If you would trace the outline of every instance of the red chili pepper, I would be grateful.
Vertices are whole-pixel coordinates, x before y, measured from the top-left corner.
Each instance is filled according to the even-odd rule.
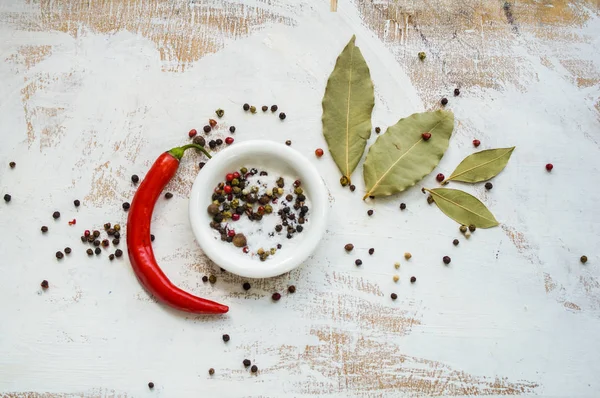
[[[67,223],[70,225],[75,225],[76,223],[76,219],[74,219],[70,221]]]
[[[186,150],[193,147],[199,149],[210,158],[204,147],[194,144],[190,144],[175,148],[160,155],[146,175],[136,192],[130,206],[127,225],[127,239],[128,253],[132,267],[138,279],[143,286],[160,301],[176,309],[189,312],[203,314],[219,314],[228,312],[228,306],[194,296],[175,286],[162,271],[156,261],[151,244],[150,225],[154,206],[163,189],[172,178],[178,169],[181,158]]]

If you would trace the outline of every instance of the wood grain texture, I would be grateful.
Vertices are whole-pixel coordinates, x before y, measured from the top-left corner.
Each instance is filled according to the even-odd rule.
[[[588,175],[596,175],[600,116],[599,2],[591,0],[524,1],[346,1],[332,14],[329,2],[128,0],[0,2],[0,67],[1,161],[17,160],[16,170],[0,169],[0,186],[15,198],[0,214],[3,246],[0,291],[0,333],[0,398],[142,397],[146,396],[305,397],[489,396],[526,395],[598,396],[596,353],[600,348],[595,332],[600,326],[600,257],[594,252],[600,220],[595,209],[599,197]],[[159,305],[139,287],[125,259],[109,263],[104,254],[89,260],[78,241],[82,229],[101,228],[105,221],[124,224],[126,217],[119,206],[133,195],[130,174],[142,175],[161,151],[182,143],[191,127],[199,129],[219,106],[228,112],[211,137],[225,137],[231,124],[237,127],[236,139],[289,140],[319,168],[330,189],[333,219],[320,248],[302,267],[276,278],[251,281],[251,291],[241,289],[246,279],[222,271],[199,250],[189,230],[186,199],[203,157],[189,153],[167,190],[176,194],[169,203],[159,202],[153,221],[157,259],[179,287],[232,305],[232,316],[215,318],[177,314]],[[445,95],[457,117],[455,136],[437,171],[448,173],[472,150],[470,141],[477,137],[485,148],[516,145],[525,156],[515,155],[489,192],[479,185],[468,191],[491,207],[503,226],[476,233],[468,240],[458,235],[455,224],[428,205],[417,188],[384,200],[362,203],[363,182],[358,180],[355,197],[340,188],[334,163],[311,155],[321,145],[319,103],[335,56],[354,33],[372,70],[377,97],[372,125],[383,127],[421,108],[434,109]],[[258,105],[276,103],[289,114],[284,125],[269,115],[248,116],[240,108],[247,100]],[[66,245],[75,247],[72,256],[59,264],[52,255]],[[259,366],[259,374],[252,377],[240,362],[247,357]],[[50,224],[51,234],[39,238],[39,225]],[[202,283],[202,275],[217,275],[217,284]],[[46,293],[37,288],[44,277],[52,284]],[[357,246],[352,256],[341,249],[350,241]],[[452,255],[452,267],[442,266],[441,255]],[[56,208],[64,214],[59,222],[48,218]],[[276,304],[269,299],[275,290],[285,297]],[[552,175],[542,168],[549,160],[556,164]],[[83,207],[72,209],[72,198],[82,199]],[[436,186],[432,175],[422,181],[426,187]],[[584,253],[591,259],[584,267],[577,260]],[[220,339],[224,332],[233,337],[226,346]],[[291,283],[297,287],[295,295],[284,293]],[[77,217],[77,227],[69,227],[65,220]],[[421,50],[428,54],[423,63],[415,55]],[[354,267],[354,258],[363,258],[363,268]],[[451,96],[456,86],[463,92],[457,99]],[[409,262],[401,256],[407,250],[414,254]],[[212,378],[206,374],[209,366],[218,370]],[[400,201],[408,204],[407,211],[398,211]]]

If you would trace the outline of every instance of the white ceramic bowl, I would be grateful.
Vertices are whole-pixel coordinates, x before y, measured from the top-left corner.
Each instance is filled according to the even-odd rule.
[[[283,274],[299,266],[317,247],[325,230],[328,207],[328,195],[323,180],[315,167],[297,151],[287,146],[269,141],[259,140],[233,144],[215,155],[206,164],[198,174],[192,188],[189,207],[190,222],[198,243],[206,255],[219,266],[237,275],[252,278],[266,278]],[[288,249],[284,248],[263,262],[252,258],[239,248],[215,238],[215,232],[209,225],[213,218],[207,213],[207,208],[211,203],[211,197],[215,186],[224,180],[225,175],[244,166],[267,170],[271,174],[280,173],[296,176],[301,180],[304,193],[311,202],[310,217],[301,234],[297,234],[294,238],[300,240]],[[278,217],[274,214],[268,217]]]

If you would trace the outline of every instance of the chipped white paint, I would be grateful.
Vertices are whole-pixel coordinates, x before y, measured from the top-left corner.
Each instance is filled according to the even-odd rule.
[[[367,29],[353,4],[342,0],[336,13],[329,13],[329,2],[256,4],[293,18],[296,26],[269,25],[247,37],[228,42],[223,50],[192,63],[183,73],[166,72],[154,42],[128,31],[99,35],[82,26],[76,38],[65,33],[27,30],[9,17],[18,12],[36,13],[35,6],[6,1],[0,4],[0,139],[0,190],[12,193],[13,201],[0,204],[0,392],[72,393],[76,396],[183,397],[487,395],[513,393],[565,396],[595,396],[599,395],[600,255],[596,254],[600,221],[597,184],[599,144],[598,84],[580,89],[552,52],[552,45],[523,34],[507,51],[520,58],[520,87],[505,83],[500,89],[467,89],[449,103],[458,123],[445,158],[422,185],[435,186],[435,173],[449,174],[465,155],[472,153],[471,139],[480,138],[483,148],[517,145],[512,159],[489,193],[480,186],[459,186],[483,199],[504,227],[478,231],[455,248],[451,242],[458,234],[457,225],[425,200],[418,187],[376,203],[363,203],[360,166],[354,175],[358,191],[352,194],[338,186],[339,173],[328,155],[318,160],[311,155],[316,147],[325,147],[320,128],[321,96],[336,56],[353,33],[370,67],[377,92],[373,123],[382,127],[424,107],[415,89],[388,49]],[[187,154],[178,179],[170,188],[177,196],[156,207],[153,229],[157,259],[175,283],[195,293],[231,305],[230,314],[217,318],[180,315],[153,302],[137,283],[126,259],[109,262],[106,253],[89,259],[78,237],[84,229],[100,228],[105,221],[125,223],[120,204],[133,196],[129,175],[143,174],[160,152],[185,141],[189,128],[200,128],[219,106],[226,110],[223,126],[235,125],[238,142],[260,138],[282,142],[288,139],[319,168],[335,200],[328,234],[311,260],[291,274],[268,281],[254,281],[251,292],[241,290],[243,279],[222,273],[204,260],[190,232],[186,200],[199,158]],[[289,115],[283,124],[271,113],[251,115],[240,110],[244,101],[259,105],[276,103]],[[600,44],[597,40],[578,43],[593,69],[600,70]],[[297,293],[272,304],[270,293],[284,290],[289,283],[297,285]],[[528,54],[531,43],[549,47],[545,61]],[[580,33],[599,37],[600,22],[595,16]],[[253,377],[241,365],[247,357],[262,370]],[[53,254],[69,245],[73,254],[58,262]],[[200,281],[209,272],[220,278],[213,287]],[[348,241],[357,246],[351,256],[342,251]],[[42,278],[51,282],[48,292],[38,288]],[[443,254],[452,256],[451,266],[442,265]],[[84,202],[77,211],[71,204],[76,197]],[[552,174],[543,170],[546,162],[554,163]],[[414,254],[409,262],[401,258],[405,250]],[[231,334],[230,343],[221,342],[221,333]],[[41,236],[40,225],[49,225],[49,234]],[[359,256],[365,265],[358,269],[352,264]],[[584,266],[578,260],[583,253],[591,260]],[[400,295],[396,303],[388,299],[391,291]],[[51,218],[54,210],[62,211],[58,222]],[[13,171],[6,166],[11,159],[18,163]],[[157,384],[153,392],[146,387],[148,380]],[[407,203],[407,211],[398,211],[399,202]],[[407,281],[413,274],[419,279],[413,286]],[[395,285],[391,276],[398,272],[401,280]],[[373,217],[365,216],[368,208],[376,209]],[[450,94],[452,86],[437,89]],[[209,378],[208,367],[217,369]]]

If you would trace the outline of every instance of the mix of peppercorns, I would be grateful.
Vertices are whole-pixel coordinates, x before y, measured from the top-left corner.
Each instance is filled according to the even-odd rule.
[[[85,230],[80,239],[83,243],[87,243],[95,246],[95,249],[89,248],[86,251],[89,256],[91,256],[95,253],[97,255],[101,254],[102,251],[100,247],[101,246],[106,248],[110,246],[111,240],[113,245],[117,247],[120,243],[121,233],[121,226],[118,224],[105,223],[104,228],[107,238],[101,240],[101,234],[100,230]],[[109,260],[113,260],[115,257],[119,258],[123,255],[123,251],[120,249],[116,249],[114,253],[109,255]],[[65,252],[69,249],[67,254],[71,252],[71,248],[66,248]]]
[[[297,234],[302,232],[308,219],[309,208],[306,203],[306,198],[300,180],[295,180],[291,186],[286,186],[286,182],[282,176],[275,181],[275,186],[270,187],[265,181],[261,182],[260,177],[268,178],[268,172],[252,168],[241,167],[239,171],[226,174],[225,180],[217,185],[212,195],[212,203],[208,206],[207,211],[212,218],[210,226],[219,233],[222,241],[232,243],[237,247],[242,248],[243,252],[257,255],[262,262],[274,254],[283,246],[279,243],[270,248],[258,248],[256,252],[250,253],[246,235],[235,231],[233,224],[245,216],[252,221],[261,221],[264,216],[275,213],[274,204],[280,208],[275,212],[281,221],[276,224],[273,231],[268,232],[270,237],[277,235],[284,235],[290,240]]]

